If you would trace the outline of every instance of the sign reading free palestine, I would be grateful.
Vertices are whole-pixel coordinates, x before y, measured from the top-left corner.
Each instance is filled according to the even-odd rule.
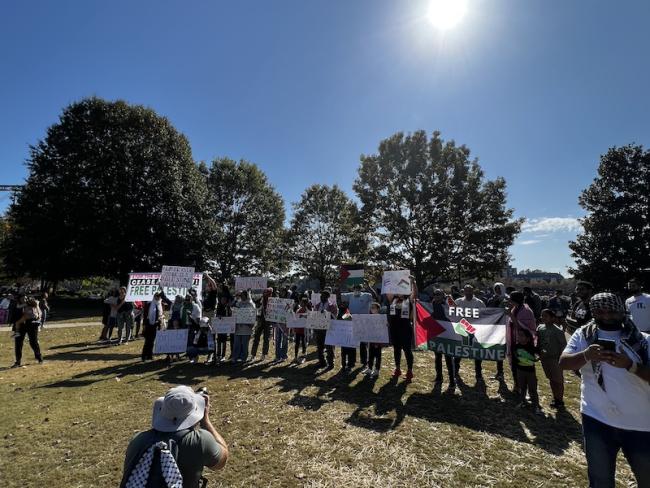
[[[151,272],[147,273],[130,273],[127,288],[126,301],[132,302],[137,301],[151,301],[155,292],[159,290],[161,273],[159,272]],[[174,297],[177,295],[185,296],[188,292],[188,288],[174,287],[162,287],[166,297],[173,301]],[[202,273],[194,273],[192,285],[192,289],[200,293],[202,288]]]

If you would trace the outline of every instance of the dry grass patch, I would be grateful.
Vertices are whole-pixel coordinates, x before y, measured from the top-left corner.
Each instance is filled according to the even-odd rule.
[[[150,426],[152,400],[174,384],[206,385],[212,393],[214,424],[231,446],[231,460],[224,471],[207,474],[211,486],[245,487],[290,486],[319,487],[514,486],[547,487],[586,486],[586,464],[582,450],[578,408],[579,386],[577,378],[568,375],[566,413],[559,415],[547,408],[545,419],[515,408],[512,393],[489,380],[486,388],[474,387],[473,362],[464,360],[461,374],[468,382],[453,394],[432,386],[433,364],[431,353],[416,353],[416,380],[410,385],[389,379],[393,352],[385,348],[383,373],[376,382],[360,375],[348,376],[335,371],[316,377],[312,365],[276,366],[255,363],[243,368],[232,365],[213,367],[176,363],[169,367],[158,361],[143,364],[139,360],[141,340],[121,347],[94,344],[99,326],[45,330],[40,337],[46,363],[40,367],[31,360],[31,351],[25,343],[24,368],[0,370],[0,392],[3,407],[0,426],[3,454],[0,458],[0,479],[6,487],[111,487],[119,484],[125,448],[133,434]],[[13,342],[5,332],[0,335],[0,364],[9,366],[13,361]],[[632,480],[628,467],[621,461],[618,472],[618,486],[627,486]],[[543,406],[551,400],[547,382],[540,378],[540,395]],[[484,363],[486,378],[494,373],[491,363]]]

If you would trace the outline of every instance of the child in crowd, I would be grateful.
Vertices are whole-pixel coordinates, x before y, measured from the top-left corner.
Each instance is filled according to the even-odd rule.
[[[305,362],[306,358],[306,353],[305,328],[294,328],[295,339],[294,352],[294,363],[301,364]],[[305,316],[308,314],[310,307],[310,303],[308,297],[303,297],[300,301],[300,303],[296,313],[299,316]],[[302,347],[302,355],[300,358],[298,355],[300,347]]]
[[[208,317],[202,317],[200,320],[200,327],[194,336],[192,343],[188,348],[187,355],[191,364],[194,364],[200,354],[206,354],[210,355],[211,350],[213,350],[214,344],[210,348],[211,339],[213,339],[210,325],[210,321]]]
[[[517,330],[517,343],[514,347],[513,356],[519,389],[521,402],[517,407],[522,408],[526,406],[526,394],[528,391],[534,411],[537,415],[542,415],[537,389],[537,381],[535,369],[535,365],[536,359],[535,355],[537,351],[534,345],[533,336],[529,330],[519,327]]]
[[[556,409],[564,408],[563,396],[564,394],[564,378],[562,369],[559,366],[559,358],[567,343],[565,334],[561,326],[556,325],[556,322],[561,321],[563,317],[559,317],[549,309],[543,309],[541,315],[542,323],[537,327],[539,353],[542,366],[545,374],[549,382],[554,399],[550,406]]]
[[[372,378],[377,378],[381,367],[381,361],[382,349],[384,346],[384,344],[374,343],[370,343],[369,347],[368,368],[365,374]],[[380,304],[376,302],[372,302],[370,309],[370,314],[380,314]]]

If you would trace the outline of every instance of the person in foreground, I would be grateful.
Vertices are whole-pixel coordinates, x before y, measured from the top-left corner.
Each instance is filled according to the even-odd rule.
[[[196,393],[188,386],[178,386],[168,390],[165,396],[155,400],[153,408],[152,429],[138,434],[132,439],[127,448],[123,476],[120,488],[159,486],[190,488],[198,488],[201,481],[204,466],[214,470],[223,469],[228,459],[229,453],[227,444],[213,426],[209,418],[210,402],[207,394]]]
[[[639,487],[650,487],[650,375],[648,335],[640,332],[631,320],[626,319],[624,306],[619,297],[611,293],[599,293],[590,298],[589,306],[593,319],[575,331],[560,358],[560,368],[567,370],[581,370],[581,405],[584,445],[588,468],[590,488],[615,487],[616,456],[621,449],[636,478]]]

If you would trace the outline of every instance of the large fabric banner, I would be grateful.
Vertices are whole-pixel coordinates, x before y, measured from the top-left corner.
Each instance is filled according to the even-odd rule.
[[[147,273],[130,273],[127,288],[126,301],[132,302],[139,301],[147,302],[152,300],[155,292],[159,290],[161,273],[159,272],[151,272]],[[188,292],[188,288],[168,287],[163,287],[163,291],[168,298],[173,301],[176,295],[180,295],[184,297]],[[192,289],[196,290],[199,295],[202,288],[202,283],[203,273],[194,273],[192,285]]]
[[[293,313],[294,300],[290,299],[285,299],[274,297],[269,297],[266,309],[266,321],[271,322],[286,324],[287,316]]]
[[[506,315],[503,308],[485,308],[477,309],[443,305],[444,317],[433,319],[433,308],[431,303],[417,301],[416,309],[416,345],[419,349],[430,350],[456,357],[494,361],[506,359]]]

